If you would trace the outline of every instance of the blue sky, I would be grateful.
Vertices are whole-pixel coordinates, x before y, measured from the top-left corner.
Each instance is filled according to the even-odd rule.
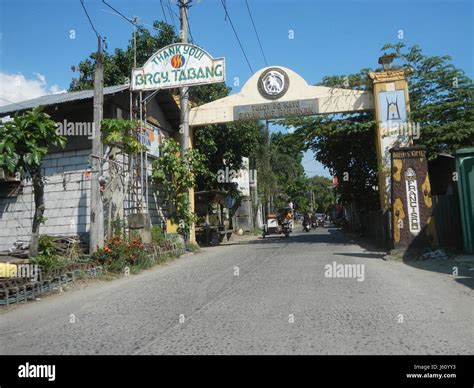
[[[444,1],[412,0],[347,1],[285,0],[248,0],[269,65],[282,65],[293,69],[305,78],[308,83],[316,83],[325,75],[354,73],[364,67],[376,67],[383,43],[400,41],[398,31],[403,30],[403,42],[408,45],[419,44],[428,55],[451,55],[456,66],[462,69],[472,78],[474,65],[474,10],[473,1],[448,0]],[[0,72],[3,76],[0,96],[16,102],[24,98],[25,93],[50,93],[67,88],[73,75],[71,68],[95,50],[96,40],[80,4],[80,0],[0,0]],[[191,29],[195,41],[215,57],[226,57],[227,81],[235,93],[250,76],[251,72],[238,45],[229,23],[224,17],[224,11],[220,0],[194,0],[189,13]],[[100,0],[84,0],[96,28],[106,37],[110,53],[116,47],[125,47],[131,34],[131,26],[122,19],[102,10],[109,10]],[[226,0],[229,12],[254,71],[265,66],[253,29],[244,0]],[[138,15],[143,23],[150,24],[156,19],[164,19],[159,0],[109,0],[110,4],[128,16]],[[322,167],[313,161],[311,154],[305,154],[305,167],[310,175],[323,172]],[[20,76],[22,81],[12,89],[12,76]],[[171,0],[171,7],[177,14],[176,0]],[[233,83],[235,77],[239,77],[240,85],[236,87]],[[75,39],[70,39],[70,30],[75,31]],[[291,29],[295,38],[290,39]],[[8,104],[4,99],[0,104]]]

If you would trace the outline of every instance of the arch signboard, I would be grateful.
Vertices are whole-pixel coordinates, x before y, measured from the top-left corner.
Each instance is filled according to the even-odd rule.
[[[224,58],[213,58],[206,51],[199,47],[191,44],[183,43],[176,43],[165,47],[159,50],[149,58],[142,68],[132,69],[131,86],[132,90],[148,90],[165,89],[214,83],[225,82],[225,62]]]
[[[308,116],[320,114],[341,113],[345,112],[369,110],[374,109],[373,94],[365,91],[309,85],[302,77],[289,68],[278,66],[264,68],[255,73],[245,84],[239,93],[193,108],[190,112],[190,125],[194,126],[245,120],[273,119],[296,116]]]

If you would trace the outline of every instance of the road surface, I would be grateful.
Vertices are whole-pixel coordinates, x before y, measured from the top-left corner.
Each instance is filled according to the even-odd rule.
[[[474,347],[474,294],[472,288],[441,272],[421,269],[400,262],[384,261],[380,252],[367,251],[347,239],[341,232],[331,228],[320,229],[307,233],[295,233],[289,238],[277,236],[204,249],[200,254],[187,256],[144,272],[114,281],[91,282],[83,289],[60,293],[0,313],[0,354],[418,354],[471,354]],[[363,277],[329,277],[327,264],[333,268],[340,264],[363,264]]]

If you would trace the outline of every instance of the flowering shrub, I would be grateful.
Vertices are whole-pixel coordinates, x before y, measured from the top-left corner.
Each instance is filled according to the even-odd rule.
[[[110,271],[115,272],[121,272],[126,266],[139,266],[141,267],[149,265],[148,253],[140,237],[133,239],[131,243],[123,239],[119,235],[115,235],[114,237],[108,240],[104,247],[93,254],[93,259],[105,267]]]

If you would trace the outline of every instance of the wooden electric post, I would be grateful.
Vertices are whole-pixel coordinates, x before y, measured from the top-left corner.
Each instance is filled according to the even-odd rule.
[[[99,181],[102,171],[102,164],[103,150],[101,134],[101,123],[103,116],[103,67],[102,44],[101,37],[98,35],[98,48],[95,68],[94,81],[93,113],[94,125],[94,135],[92,141],[92,149],[91,164],[92,168],[91,179],[91,192],[90,215],[90,253],[95,252],[98,248],[102,248],[104,243],[104,230],[103,207],[102,196],[100,190],[100,185]]]
[[[180,87],[180,122],[181,148],[182,156],[184,156],[190,147],[189,118],[189,114],[188,87]],[[179,0],[180,18],[180,35],[182,43],[188,43],[188,33],[189,29],[188,22],[188,8],[190,1],[188,0]],[[189,211],[194,211],[194,189],[190,189],[188,192],[188,206],[190,207]],[[189,241],[194,242],[195,240],[195,229],[193,224],[190,229]]]
[[[182,151],[184,155],[189,147],[189,117],[188,94],[188,87],[180,87],[180,106],[181,110],[180,115],[180,123],[181,145]],[[188,0],[179,0],[180,16],[180,34],[182,43],[188,43],[188,14],[187,8],[188,4]]]

